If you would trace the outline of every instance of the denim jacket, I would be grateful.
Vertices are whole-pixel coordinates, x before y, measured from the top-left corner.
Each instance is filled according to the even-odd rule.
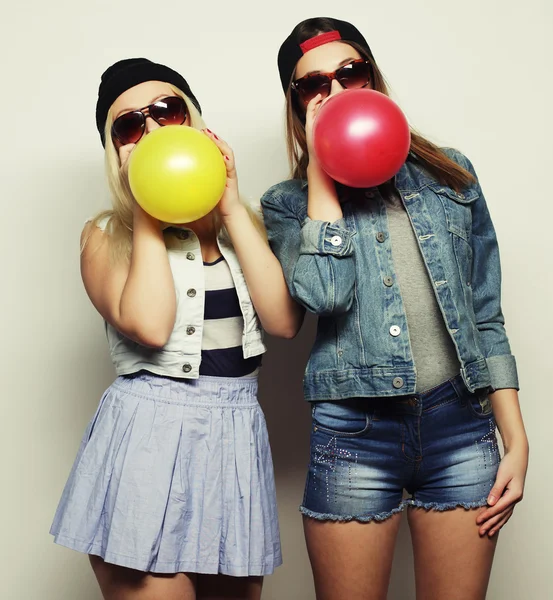
[[[407,320],[399,286],[384,284],[394,272],[385,203],[377,188],[366,190],[363,199],[342,201],[343,217],[334,223],[312,220],[307,215],[307,181],[289,180],[276,185],[266,192],[261,201],[271,246],[281,263],[292,298],[319,317],[316,338],[305,372],[304,391],[307,401],[337,400],[355,397],[397,396],[415,393],[416,371],[411,352]],[[439,183],[409,158],[394,180],[411,222],[447,328],[456,348],[464,382],[471,391],[484,388],[518,388],[517,371],[505,330],[500,298],[501,274],[498,246],[494,229],[480,185],[476,182],[461,193]],[[472,163],[458,151],[447,149],[446,154],[476,177]]]
[[[177,310],[174,328],[166,345],[161,349],[154,349],[143,346],[127,338],[112,326],[106,322],[106,330],[111,356],[117,375],[126,375],[145,370],[162,376],[193,379],[199,378],[205,297],[204,267],[198,237],[190,230],[182,228],[171,234],[173,238],[168,247],[169,260],[174,280],[177,302]],[[244,321],[242,341],[244,359],[259,355],[265,352],[262,329],[256,312],[250,297],[244,276],[237,257],[231,244],[225,235],[221,234],[218,239],[218,246],[230,269],[238,297]]]

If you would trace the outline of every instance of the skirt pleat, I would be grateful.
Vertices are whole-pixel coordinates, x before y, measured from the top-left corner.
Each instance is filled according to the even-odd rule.
[[[79,551],[100,556],[107,562],[147,572],[166,573],[186,572],[248,576],[269,574],[282,563],[273,469],[265,420],[257,399],[257,382],[254,378],[240,379],[203,377],[193,381],[176,381],[149,375],[121,377],[105,392],[97,412],[86,431],[61,499],[51,530],[56,542]]]

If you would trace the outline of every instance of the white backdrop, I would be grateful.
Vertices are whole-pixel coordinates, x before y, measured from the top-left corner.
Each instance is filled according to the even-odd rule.
[[[500,239],[504,273],[504,310],[522,381],[521,399],[531,443],[531,462],[525,500],[501,536],[488,597],[493,600],[546,600],[553,597],[552,547],[551,386],[552,217],[550,184],[552,121],[545,102],[552,91],[551,78],[553,11],[547,0],[464,0],[390,0],[378,3],[281,0],[275,3],[247,1],[197,3],[102,0],[91,2],[31,0],[3,7],[0,26],[1,86],[0,103],[2,232],[0,239],[2,262],[2,410],[0,424],[1,495],[0,596],[10,600],[98,600],[100,596],[85,557],[53,545],[47,530],[83,431],[103,391],[113,378],[100,319],[85,296],[78,271],[78,239],[84,220],[109,202],[103,178],[102,150],[95,127],[94,110],[100,75],[107,66],[124,57],[143,56],[168,64],[185,75],[202,104],[208,126],[231,143],[237,155],[242,192],[254,200],[287,173],[283,135],[283,99],[276,67],[276,54],[280,43],[298,21],[311,16],[327,15],[352,21],[364,32],[398,100],[413,124],[434,141],[459,148],[471,158],[481,179]],[[263,600],[312,600],[314,595],[297,506],[301,500],[309,431],[308,407],[301,397],[301,375],[313,333],[312,319],[294,342],[272,341],[262,377],[262,400],[269,422],[277,475],[285,564],[266,583]],[[411,600],[414,596],[409,532],[403,527],[395,561],[389,599]]]

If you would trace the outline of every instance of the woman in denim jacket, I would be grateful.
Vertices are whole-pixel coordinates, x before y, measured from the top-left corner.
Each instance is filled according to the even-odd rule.
[[[470,162],[456,150],[440,149],[413,132],[409,157],[394,180],[374,189],[350,189],[335,183],[322,171],[312,150],[313,119],[324,100],[349,88],[366,86],[387,94],[383,77],[363,36],[350,24],[325,17],[300,22],[280,48],[278,64],[286,99],[288,144],[294,177],[271,188],[261,199],[271,246],[281,262],[292,298],[319,317],[317,335],[304,378],[305,397],[312,402],[311,456],[302,508],[305,534],[319,600],[385,599],[401,512],[407,507],[415,554],[417,597],[440,600],[477,600],[485,596],[498,533],[522,497],[528,457],[528,445],[518,403],[516,365],[509,346],[500,305],[500,263],[495,233],[481,188]],[[501,459],[496,438],[496,424],[502,436],[505,452]]]
[[[282,564],[273,469],[265,420],[257,399],[257,376],[264,348],[261,327],[274,335],[292,337],[301,324],[301,312],[289,295],[280,266],[255,220],[239,199],[234,156],[229,146],[205,127],[198,102],[183,76],[167,67],[141,58],[118,61],[103,74],[95,118],[106,153],[106,167],[114,206],[84,227],[81,271],[90,300],[105,321],[109,346],[117,377],[105,394],[87,429],[50,530],[57,543],[88,554],[105,600],[140,599],[188,600],[220,598],[260,600],[263,577]],[[164,124],[200,128],[218,147],[226,164],[226,187],[216,209],[196,222],[169,227],[147,214],[134,200],[128,184],[127,163],[138,140]]]

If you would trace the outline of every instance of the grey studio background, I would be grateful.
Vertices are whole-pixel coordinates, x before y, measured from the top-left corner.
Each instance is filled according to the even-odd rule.
[[[113,374],[100,319],[85,295],[79,275],[79,236],[84,220],[109,203],[103,173],[103,154],[93,119],[99,76],[108,65],[123,57],[146,56],[182,71],[200,99],[209,128],[229,141],[236,153],[242,193],[252,201],[287,174],[283,129],[283,99],[276,67],[276,53],[281,42],[298,20],[324,14],[354,22],[365,33],[398,101],[413,124],[433,141],[458,148],[470,157],[480,177],[498,233],[504,272],[503,307],[522,382],[521,400],[531,444],[531,462],[525,498],[501,536],[488,596],[492,600],[547,600],[553,597],[552,556],[551,380],[552,218],[550,182],[553,131],[550,112],[553,9],[547,0],[506,1],[492,0],[390,0],[378,3],[355,0],[345,3],[318,1],[165,3],[108,1],[78,2],[33,0],[3,6],[1,25],[1,178],[2,234],[0,240],[2,263],[2,397],[0,427],[1,494],[0,597],[10,600],[100,600],[100,595],[86,557],[53,545],[47,530],[84,429]],[[314,319],[309,319],[299,337],[292,342],[270,339],[261,379],[261,401],[267,416],[275,462],[285,564],[266,580],[263,600],[314,600],[314,594],[298,508],[302,496],[309,436],[309,407],[301,397],[301,378],[314,331]],[[412,600],[414,591],[409,533],[404,525],[398,542],[389,599]]]

